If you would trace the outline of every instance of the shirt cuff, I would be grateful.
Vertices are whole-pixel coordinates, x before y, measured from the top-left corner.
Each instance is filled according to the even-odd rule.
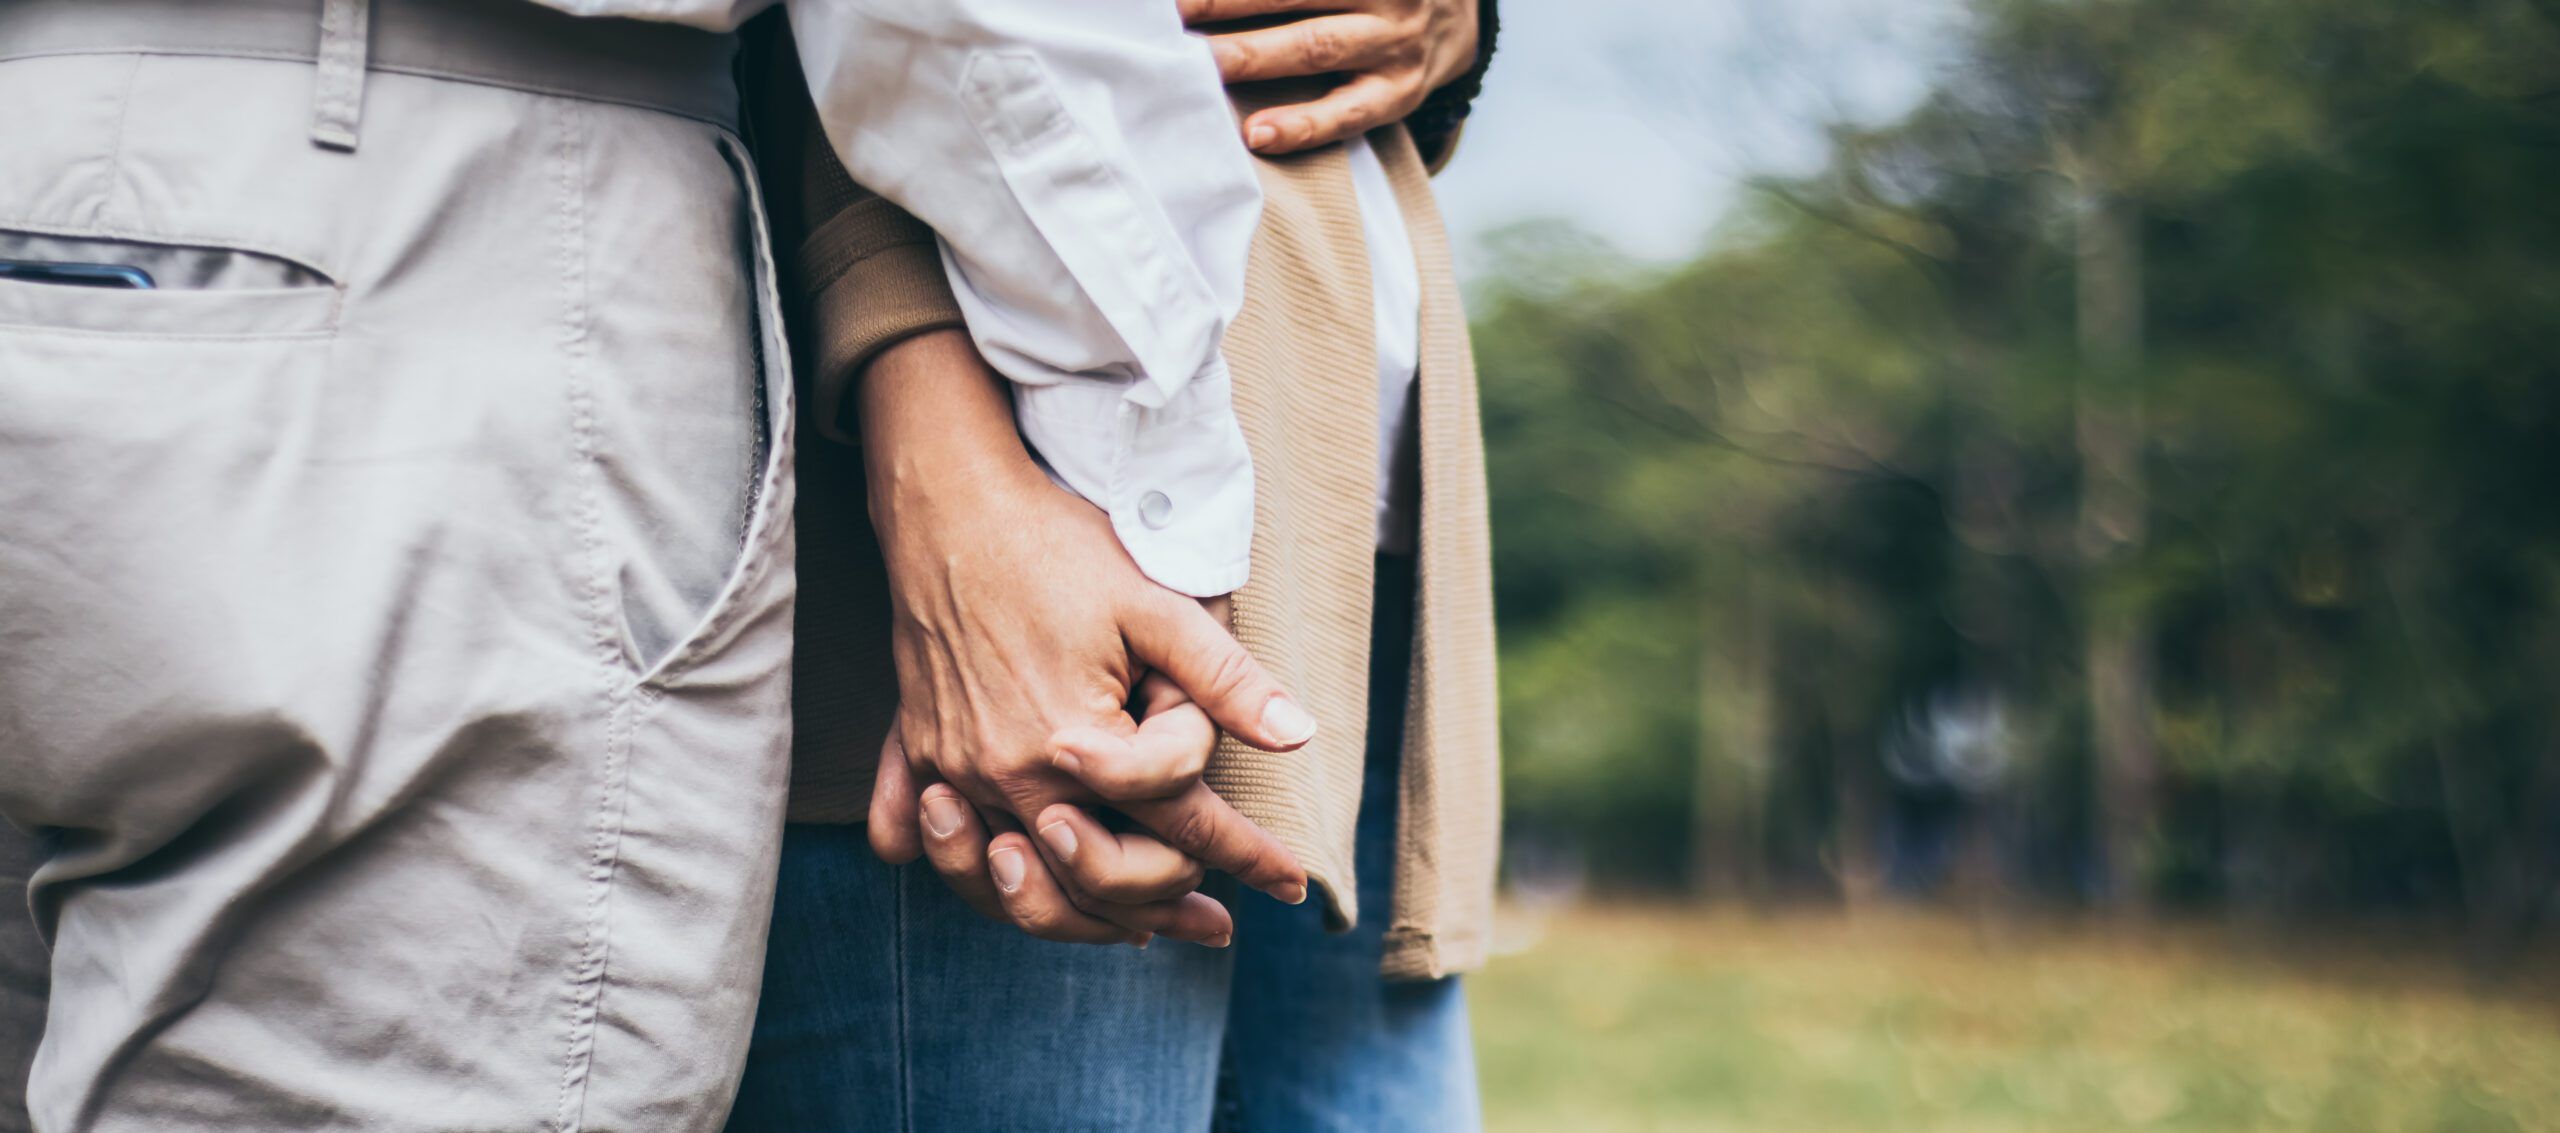
[[[1149,579],[1193,598],[1233,593],[1248,581],[1254,517],[1254,477],[1249,451],[1233,409],[1230,378],[1222,358],[1160,407],[1147,406],[1155,388],[1132,381],[1109,382],[1086,379],[1051,385],[1015,386],[1018,424],[1054,480],[1106,511],[1122,544]]]
[[[801,245],[796,271],[809,305],[812,420],[823,435],[846,444],[855,442],[855,425],[844,416],[853,384],[866,364],[884,348],[920,332],[964,326],[962,313],[948,283],[935,236],[930,229],[883,198],[867,196],[822,222]]]

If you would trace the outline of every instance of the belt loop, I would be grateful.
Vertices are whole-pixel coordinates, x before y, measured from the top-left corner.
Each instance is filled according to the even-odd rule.
[[[370,0],[322,0],[312,134],[314,143],[324,148],[350,152],[356,149],[367,67]]]

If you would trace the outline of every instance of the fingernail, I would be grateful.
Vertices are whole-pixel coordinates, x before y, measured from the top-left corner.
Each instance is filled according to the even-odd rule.
[[[1272,891],[1272,895],[1286,904],[1294,906],[1304,903],[1308,896],[1308,889],[1304,884],[1291,883],[1279,886]]]
[[[937,838],[947,838],[960,829],[965,817],[962,804],[958,799],[945,795],[933,795],[926,798],[923,805],[925,825]]]
[[[1222,949],[1228,947],[1231,943],[1232,936],[1228,933],[1220,933],[1201,942],[1206,947]]]
[[[1063,860],[1073,860],[1078,844],[1076,832],[1068,822],[1059,820],[1041,828],[1040,832],[1053,851]]]
[[[1134,947],[1140,950],[1146,950],[1154,938],[1154,933],[1138,933],[1131,937],[1129,943]]]
[[[1248,127],[1247,138],[1249,148],[1259,150],[1271,144],[1277,137],[1277,130],[1268,124],[1256,123]]]
[[[1300,744],[1311,738],[1317,730],[1317,720],[1288,696],[1275,696],[1267,703],[1261,721],[1267,733],[1280,743],[1290,745]]]
[[[1012,893],[1018,889],[1024,877],[1025,867],[1020,850],[1008,848],[995,851],[991,856],[992,873],[1000,889],[1007,893]]]

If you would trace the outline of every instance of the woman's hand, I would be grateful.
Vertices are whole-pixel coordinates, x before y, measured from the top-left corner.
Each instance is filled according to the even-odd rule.
[[[1054,804],[1036,816],[1037,845],[1008,817],[976,808],[948,784],[929,782],[910,764],[894,732],[885,746],[869,819],[874,850],[893,863],[925,857],[962,899],[980,912],[1042,939],[1091,943],[1142,942],[1153,932],[1221,948],[1232,938],[1232,917],[1221,904],[1196,891],[1205,875],[1201,861],[1250,857],[1262,832],[1241,821],[1202,828],[1203,845],[1194,857],[1145,832],[1107,824],[1079,804]],[[1215,729],[1197,707],[1161,676],[1150,676],[1142,686],[1142,720],[1136,737],[1070,732],[1059,746],[1078,755],[1086,782],[1108,799],[1126,793],[1114,805],[1142,827],[1182,828],[1195,816],[1223,809],[1205,784],[1193,783],[1180,798],[1147,798],[1155,783],[1193,777],[1215,741]],[[1302,898],[1304,887],[1282,887],[1283,899]]]
[[[1306,876],[1288,852],[1199,781],[1218,725],[1267,750],[1291,750],[1311,738],[1315,724],[1196,601],[1156,585],[1139,571],[1099,510],[1048,482],[1015,434],[1006,390],[959,331],[910,338],[874,360],[859,392],[873,516],[890,573],[901,712],[873,799],[873,846],[893,861],[926,853],[972,904],[1045,938],[1106,943],[1154,932],[1207,941],[1232,932],[1225,911],[1205,897],[1183,897],[1198,882],[1197,864],[1224,870],[1285,900],[1303,899]],[[1078,806],[1106,803],[1155,833],[1127,853],[1077,852],[1100,843],[1045,834],[1072,810],[1067,830],[1101,831]],[[1046,871],[1033,878],[1022,830],[1042,829]],[[1142,720],[1128,708],[1148,672]]]
[[[1340,75],[1342,83],[1316,101],[1258,110],[1242,125],[1249,148],[1263,154],[1291,153],[1339,140],[1406,118],[1429,94],[1472,68],[1478,49],[1477,0],[1179,0],[1185,23],[1207,33],[1224,79],[1230,84],[1320,75]]]

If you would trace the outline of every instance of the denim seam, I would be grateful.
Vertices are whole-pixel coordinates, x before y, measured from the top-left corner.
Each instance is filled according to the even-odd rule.
[[[1240,1082],[1235,1071],[1234,1033],[1235,1029],[1232,989],[1227,1007],[1228,1017],[1222,1036],[1215,1084],[1213,1088],[1212,1133],[1245,1133],[1249,1127],[1244,1119]]]
[[[908,883],[912,871],[910,865],[891,866],[895,879],[895,907],[893,916],[892,955],[897,1010],[893,1040],[896,1054],[898,1126],[902,1133],[914,1133],[914,1105],[910,1051],[908,947],[909,918]]]

